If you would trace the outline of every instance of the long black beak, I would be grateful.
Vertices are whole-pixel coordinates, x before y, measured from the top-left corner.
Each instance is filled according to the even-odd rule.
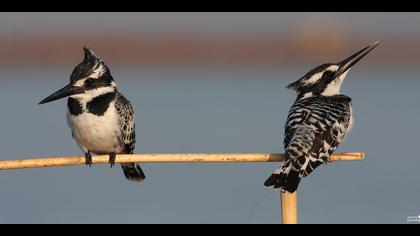
[[[66,97],[76,94],[82,93],[83,92],[83,88],[74,86],[70,84],[55,92],[40,102],[39,104],[43,104],[60,99]]]
[[[336,72],[335,74],[335,78],[337,78],[338,77],[349,69],[361,59],[365,56],[371,51],[378,45],[379,45],[381,41],[378,41],[366,47],[339,63],[339,68]]]

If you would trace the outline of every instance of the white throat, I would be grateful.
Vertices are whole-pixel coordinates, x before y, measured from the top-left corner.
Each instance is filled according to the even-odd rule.
[[[347,70],[347,71],[340,75],[339,78],[336,79],[329,84],[327,86],[323,92],[322,91],[321,95],[326,96],[330,96],[339,95],[340,93],[341,87],[344,80],[349,70]]]

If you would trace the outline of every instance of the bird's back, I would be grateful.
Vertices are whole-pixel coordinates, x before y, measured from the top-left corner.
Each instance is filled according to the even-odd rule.
[[[343,139],[345,135],[351,126],[352,120],[351,98],[343,95],[338,95],[334,96],[315,96],[298,100],[292,106],[289,113],[285,128],[284,144],[285,148],[286,158],[296,159],[300,156],[309,156],[326,161],[338,145]]]
[[[265,183],[266,186],[271,186],[291,192],[296,190],[301,178],[307,176],[317,167],[328,160],[329,156],[334,152],[343,139],[350,127],[352,119],[351,114],[351,98],[343,95],[338,95],[334,96],[313,96],[306,98],[296,100],[290,110],[286,124],[284,140],[285,152],[285,161],[281,167],[275,171]]]
[[[351,98],[344,95],[337,95],[335,96],[314,96],[307,98],[296,100],[290,109],[285,128],[284,145],[286,149],[291,144],[291,140],[296,136],[296,132],[298,132],[305,128],[308,128],[308,132],[319,133],[324,133],[330,130],[336,123],[344,125],[346,130],[350,128],[352,108],[351,107]]]

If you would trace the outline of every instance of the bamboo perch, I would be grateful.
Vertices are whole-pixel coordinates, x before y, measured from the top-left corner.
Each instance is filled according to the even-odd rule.
[[[297,224],[298,217],[297,216],[297,191],[293,192],[295,193],[281,192],[280,197],[281,208],[282,216],[282,223],[285,224]]]
[[[197,153],[193,154],[118,154],[114,163],[124,163],[137,162],[142,163],[183,162],[280,162],[284,160],[284,154],[256,153]],[[45,158],[36,158],[17,160],[10,160],[0,161],[0,170],[52,167],[64,166],[81,165],[85,164],[85,157],[75,156],[69,156],[67,157]],[[293,193],[281,192],[281,201],[282,223],[285,224],[297,224],[298,219],[297,214],[297,190]],[[364,153],[360,152],[356,152],[354,153],[333,154],[329,159],[329,162],[341,161],[364,160]],[[92,159],[93,164],[107,164],[109,160],[109,156],[103,155],[101,156],[93,156]]]
[[[284,158],[283,154],[257,153],[198,153],[194,154],[121,154],[116,157],[115,163],[128,163],[132,162],[147,163],[176,162],[281,162]],[[37,158],[17,160],[10,160],[0,161],[0,170],[52,167],[65,166],[80,165],[85,164],[85,157],[77,156],[69,156],[67,157],[43,158]],[[351,160],[363,160],[365,153],[357,152],[355,153],[333,154],[329,160],[329,162]],[[93,156],[92,159],[93,164],[107,164],[110,156],[106,156]]]

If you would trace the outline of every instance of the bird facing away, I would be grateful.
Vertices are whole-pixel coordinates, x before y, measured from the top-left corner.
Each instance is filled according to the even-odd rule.
[[[42,104],[63,98],[68,97],[67,108],[67,121],[72,131],[72,136],[85,154],[86,164],[91,166],[92,162],[92,158],[91,153],[102,155],[109,155],[109,162],[112,167],[115,163],[116,154],[132,154],[135,147],[135,132],[134,111],[129,101],[118,91],[114,80],[107,65],[88,48],[84,47],[84,60],[78,65],[74,69],[70,77],[70,83],[63,88],[49,96],[39,103]],[[139,165],[134,163],[121,164],[125,176],[128,180],[137,181],[142,181],[146,178]]]
[[[282,166],[275,170],[273,174],[265,181],[264,186],[292,193],[296,191],[300,182],[302,177],[306,177],[317,167],[328,160],[351,128],[353,123],[351,98],[340,94],[341,86],[350,68],[377,46],[380,42],[378,41],[338,63],[329,63],[321,65],[311,70],[307,74],[297,81],[287,86],[287,88],[292,90],[296,93],[297,97],[289,112],[287,121],[285,127],[284,144],[285,154],[285,160]]]

